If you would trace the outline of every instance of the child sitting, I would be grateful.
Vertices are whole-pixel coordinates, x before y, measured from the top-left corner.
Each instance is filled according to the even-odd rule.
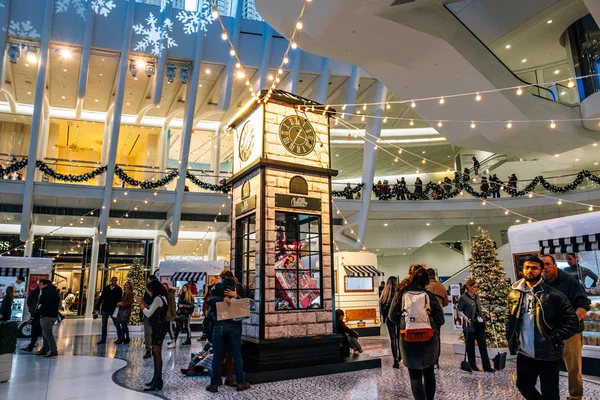
[[[358,340],[358,336],[359,336],[357,332],[347,327],[343,320],[345,315],[343,310],[339,309],[336,312],[336,333],[343,335],[349,346],[356,353],[362,353],[363,351],[361,346]]]

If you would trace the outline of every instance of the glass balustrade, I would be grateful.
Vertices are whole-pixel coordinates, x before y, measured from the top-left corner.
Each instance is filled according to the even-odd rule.
[[[578,77],[586,77],[578,80],[576,86],[579,96],[582,100],[600,90],[600,29],[590,14],[573,23],[567,30],[566,35],[567,47],[570,48],[572,61],[575,67],[575,72]]]

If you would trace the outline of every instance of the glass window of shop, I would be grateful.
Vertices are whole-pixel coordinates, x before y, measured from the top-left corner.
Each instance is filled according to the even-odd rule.
[[[236,256],[235,271],[236,277],[245,289],[247,297],[254,299],[256,260],[256,215],[253,214],[236,220]]]
[[[275,310],[287,310],[317,308],[322,308],[322,293],[320,216],[285,212],[276,212],[275,217],[276,233],[275,256]]]
[[[0,164],[5,167],[16,161],[27,157],[30,142],[31,122],[31,117],[16,115],[5,113],[0,113]],[[21,179],[25,173],[25,169],[11,175],[3,178],[16,180]]]
[[[51,119],[45,161],[49,167],[59,173],[69,175],[79,175],[90,172],[106,163],[108,144],[104,139],[105,124],[96,122]],[[121,127],[117,155],[117,163],[132,179],[143,180],[157,178],[158,158],[158,142],[161,129],[135,125],[125,125]],[[82,182],[78,184],[91,185],[96,185],[100,183],[100,176],[86,182]],[[114,186],[129,186],[116,177]],[[45,177],[46,180],[52,181],[52,177]]]

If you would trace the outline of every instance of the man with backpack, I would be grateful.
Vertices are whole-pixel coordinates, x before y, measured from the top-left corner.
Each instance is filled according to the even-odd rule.
[[[393,322],[400,325],[400,350],[403,364],[408,368],[413,396],[417,400],[429,400],[435,398],[436,382],[434,368],[439,352],[439,342],[440,328],[445,322],[443,310],[434,294],[425,289],[429,281],[429,276],[425,268],[420,265],[412,265],[407,276],[401,283],[398,291],[390,308],[389,319]]]

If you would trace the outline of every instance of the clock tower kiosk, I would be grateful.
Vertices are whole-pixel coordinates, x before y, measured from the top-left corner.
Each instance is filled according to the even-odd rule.
[[[233,185],[231,223],[231,268],[254,302],[251,317],[243,322],[243,344],[244,368],[249,382],[265,382],[348,370],[340,359],[340,336],[334,333],[334,288],[331,213],[331,178],[338,174],[331,167],[329,120],[334,112],[313,101],[276,89],[267,102],[254,100],[248,103],[230,122],[227,128],[235,135],[234,146],[233,175],[228,182]]]

